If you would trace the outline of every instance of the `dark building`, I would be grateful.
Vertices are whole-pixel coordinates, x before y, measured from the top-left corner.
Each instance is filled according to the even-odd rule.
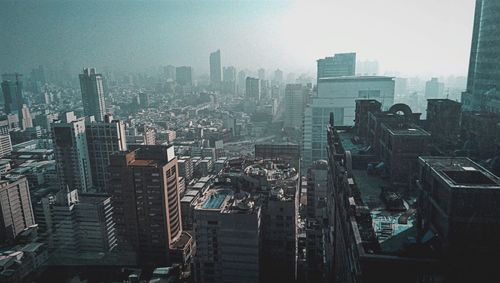
[[[476,158],[489,158],[494,157],[500,154],[500,141],[498,138],[498,125],[500,122],[500,115],[495,113],[481,112],[463,112],[461,116],[461,136],[463,143],[462,152],[464,155]]]
[[[94,116],[97,121],[103,121],[106,112],[105,105],[104,91],[103,80],[103,75],[96,73],[96,68],[85,68],[82,74],[79,75],[80,84],[82,96],[82,100],[84,111],[84,116]]]
[[[432,139],[434,143],[443,144],[449,147],[456,144],[458,140],[460,131],[461,103],[447,99],[428,99],[426,121],[427,119],[427,129],[432,135]]]
[[[356,130],[356,134],[361,138],[365,140],[368,136],[368,117],[369,113],[377,113],[381,112],[382,104],[376,100],[368,99],[364,100],[356,100],[355,119],[355,125],[357,125]]]
[[[500,199],[500,179],[476,163],[467,158],[461,157],[419,157],[420,171],[419,185],[421,193],[419,200],[417,228],[419,232],[417,241],[430,243],[432,250],[438,251],[440,258],[443,262],[443,273],[448,282],[497,282],[500,278],[500,264],[497,259],[500,252],[500,247],[497,242],[500,231],[500,210],[498,206]]]
[[[180,66],[182,67],[177,67],[175,72],[176,76],[176,83],[182,86],[191,86],[192,84],[192,68],[189,66]]]
[[[462,102],[465,110],[470,111],[477,111],[500,112],[500,48],[500,42],[497,35],[500,31],[500,13],[497,12],[500,8],[500,2],[496,0],[476,0],[476,4],[469,66],[467,86],[467,90],[462,96]]]
[[[165,265],[173,261],[171,253],[175,254],[176,246],[175,242],[183,238],[180,207],[177,160],[172,146],[139,146],[128,151],[115,154],[110,157],[110,172],[109,189],[115,209],[115,221],[117,225],[118,239],[119,246],[126,249],[130,249],[137,254],[137,262],[141,265]]]
[[[24,103],[23,92],[23,88],[22,75],[17,73],[13,74],[6,74],[2,75],[2,81],[1,85],[4,98],[5,110],[6,114],[17,114],[21,117],[21,110]]]

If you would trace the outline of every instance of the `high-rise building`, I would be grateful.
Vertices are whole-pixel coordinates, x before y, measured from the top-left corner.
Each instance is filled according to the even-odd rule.
[[[274,83],[279,85],[280,84],[283,82],[283,71],[279,70],[281,69],[276,69],[274,73],[274,77],[273,81]]]
[[[439,82],[438,78],[433,77],[435,78],[431,78],[431,80],[427,81],[425,85],[425,98],[428,99],[436,99],[443,98],[444,90],[444,83],[440,82]]]
[[[210,80],[213,87],[218,88],[219,88],[221,81],[222,81],[221,58],[220,50],[218,50],[210,54]]]
[[[113,207],[109,196],[102,194],[79,194],[77,190],[61,189],[57,194],[44,196],[35,206],[35,214],[39,228],[40,239],[46,243],[51,251],[53,261],[58,264],[68,265],[75,264],[87,264],[92,261],[100,259],[107,253],[114,249],[117,243],[115,229],[115,224],[113,218]]]
[[[177,85],[178,84],[182,86],[191,86],[192,84],[192,68],[189,66],[180,66],[182,67],[177,67],[175,73]]]
[[[476,0],[475,14],[468,74],[467,89],[462,96],[463,109],[469,111],[481,111],[500,112],[500,42],[497,35],[500,31],[500,13],[497,12],[500,7],[500,2],[493,0]]]
[[[35,224],[34,216],[31,201],[29,188],[27,179],[23,176],[19,176],[11,179],[4,179],[0,180],[0,243],[5,243],[12,240],[17,236],[25,229]]]
[[[8,133],[6,134],[0,134],[0,158],[3,158],[8,155],[12,152],[12,144],[11,139],[9,134]]]
[[[24,103],[25,103],[23,95],[23,88],[22,75],[17,73],[12,74],[2,74],[2,81],[1,86],[4,98],[4,106],[6,114],[15,114],[20,115],[21,110]]]
[[[196,255],[194,259],[194,276],[196,282],[260,282],[261,270],[261,250],[260,246],[261,216],[261,207],[243,192],[237,197],[231,189],[217,188],[212,188],[205,193],[194,208],[194,233],[196,245]]]
[[[258,101],[261,99],[261,83],[260,79],[248,77],[246,79],[246,85],[245,90],[247,99]]]
[[[168,65],[164,67],[163,71],[166,79],[169,80],[175,80],[176,78],[176,67],[171,65]]]
[[[104,115],[106,111],[105,107],[105,103],[103,81],[103,75],[96,73],[96,68],[84,68],[83,73],[79,75],[83,106],[85,116],[94,116],[97,121],[103,121]]]
[[[60,187],[64,189],[69,186],[70,189],[76,189],[80,192],[86,192],[92,189],[93,185],[87,143],[85,118],[76,118],[73,112],[67,112],[62,118],[62,120],[58,120],[52,123],[52,135],[54,143],[54,149],[58,178]]]
[[[104,192],[107,178],[107,168],[109,165],[110,155],[116,152],[127,150],[124,121],[118,120],[113,120],[113,117],[109,114],[105,114],[103,122],[94,122],[86,123],[86,134],[90,165],[93,183],[95,191],[100,192]]]
[[[231,66],[227,67],[223,67],[223,81],[222,90],[227,93],[235,93],[236,91],[236,71],[235,67]]]
[[[334,114],[335,125],[344,126],[354,125],[355,115],[356,100],[363,99],[374,99],[380,102],[385,111],[394,103],[394,80],[390,77],[378,76],[354,77],[340,77],[319,79],[318,90],[318,96],[313,98],[311,103],[307,106],[304,112],[303,138],[302,145],[302,161],[301,170],[305,170],[316,160],[323,160],[327,159],[327,152],[326,148],[327,138],[327,134],[324,129],[328,126],[330,113]]]
[[[237,77],[237,84],[238,94],[242,95],[245,93],[246,81],[246,73],[243,71],[239,71]]]
[[[305,87],[300,84],[287,84],[285,90],[285,95],[284,102],[285,106],[284,117],[285,115],[284,123],[284,127],[299,130],[302,128],[303,122],[304,109],[306,102],[306,91]]]
[[[335,117],[335,121],[336,125],[354,125],[356,99],[374,99],[382,103],[383,110],[387,110],[394,102],[394,89],[395,85],[394,78],[383,76],[353,76],[351,77],[345,77],[327,78],[319,79],[318,84],[318,93],[317,97],[313,99],[312,105],[319,105],[322,107],[331,107],[336,108],[333,110]]]
[[[20,121],[22,129],[25,130],[28,128],[34,127],[33,126],[33,121],[31,116],[30,111],[26,104],[24,104],[21,109],[20,116]]]
[[[342,53],[340,54],[335,54],[334,57],[325,57],[327,58],[317,60],[317,75],[318,83],[321,78],[326,78],[346,76],[355,76],[356,58],[356,53]]]
[[[110,175],[108,191],[112,196],[113,204],[115,208],[115,218],[117,226],[119,247],[136,253],[138,265],[164,265],[173,262],[171,253],[175,248],[175,242],[181,238],[182,230],[178,178],[178,168],[173,146],[158,146],[138,146],[128,151],[117,153],[111,156],[109,170]]]

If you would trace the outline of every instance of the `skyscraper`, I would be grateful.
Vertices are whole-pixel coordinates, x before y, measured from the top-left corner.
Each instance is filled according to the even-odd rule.
[[[325,57],[327,58],[317,60],[317,76],[318,82],[322,78],[334,77],[347,76],[355,76],[356,58],[356,53],[341,53],[339,54],[335,54],[334,57]]]
[[[79,75],[83,106],[85,116],[94,116],[97,121],[102,121],[105,113],[105,104],[103,82],[103,77],[101,74],[97,74],[95,68],[84,68],[83,73]]]
[[[113,120],[113,116],[106,114],[103,122],[96,122],[86,123],[86,134],[90,165],[94,187],[97,192],[104,192],[107,178],[107,168],[109,164],[110,155],[116,152],[127,150],[124,121],[118,120]]]
[[[119,245],[123,248],[136,253],[138,265],[162,265],[169,264],[172,260],[171,252],[174,248],[174,242],[180,238],[182,233],[182,226],[180,212],[180,206],[177,159],[175,155],[173,146],[139,146],[130,150],[111,155],[109,168],[110,176],[108,192],[112,195],[115,211]]]
[[[223,81],[222,90],[227,93],[235,93],[236,91],[236,71],[235,67],[231,66],[227,67],[223,67]]]
[[[20,115],[19,117],[21,126],[23,130],[33,127],[33,123],[29,108],[28,108],[26,104],[23,104],[22,109],[21,107]]]
[[[4,102],[5,106],[4,106],[6,114],[15,114],[19,115],[24,102],[23,93],[23,88],[22,75],[17,73],[12,74],[6,74],[2,75],[2,81],[1,86],[4,98]]]
[[[255,78],[247,77],[246,80],[246,85],[245,90],[247,99],[250,99],[255,101],[259,101],[261,98],[261,82],[259,79]]]
[[[276,69],[274,73],[274,80],[273,78],[274,83],[279,85],[280,84],[283,82],[283,71],[279,70],[281,69]]]
[[[292,128],[298,130],[302,128],[303,121],[304,109],[306,101],[306,91],[305,87],[300,84],[287,84],[285,90],[285,96],[284,100],[285,104],[285,113],[284,128]]]
[[[220,50],[218,50],[210,54],[210,79],[212,86],[212,87],[219,88],[222,80],[221,69],[221,57]]]
[[[261,80],[265,80],[266,78],[265,69],[261,68],[258,71],[258,78]]]
[[[177,83],[182,86],[191,86],[192,84],[192,68],[189,66],[180,66],[182,67],[177,67],[175,72],[176,80]]]
[[[498,34],[500,31],[500,13],[497,12],[500,8],[500,2],[496,0],[476,0],[475,14],[468,74],[467,89],[462,96],[463,109],[468,111],[473,110],[475,111],[480,110],[494,112],[500,112],[500,40],[498,40]]]
[[[90,190],[93,185],[90,166],[90,162],[88,153],[85,122],[85,118],[76,118],[73,112],[69,112],[64,115],[62,120],[55,121],[52,125],[52,135],[54,143],[54,149],[58,178],[60,187],[64,189],[69,186],[70,189],[76,189],[80,192],[86,192]]]
[[[25,176],[20,176],[13,179],[0,181],[0,243],[4,243],[9,240],[13,240],[18,235],[26,228],[35,224],[29,189],[28,182]]]

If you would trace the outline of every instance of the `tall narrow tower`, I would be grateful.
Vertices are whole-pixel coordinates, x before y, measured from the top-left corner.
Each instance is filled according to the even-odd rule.
[[[219,88],[222,80],[221,61],[221,57],[220,50],[218,50],[210,54],[210,80],[213,87],[218,88]]]
[[[97,122],[103,121],[104,116],[105,112],[105,104],[103,84],[103,77],[101,74],[97,74],[95,68],[85,68],[82,74],[79,75],[84,113],[85,116],[94,116]]]

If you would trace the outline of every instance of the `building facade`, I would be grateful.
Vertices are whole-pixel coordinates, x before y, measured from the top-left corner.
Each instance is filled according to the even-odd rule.
[[[57,172],[59,183],[61,188],[67,188],[76,189],[80,192],[86,192],[91,190],[93,186],[90,162],[87,145],[85,118],[76,118],[73,112],[68,112],[63,118],[52,123],[52,135],[54,143],[54,153],[57,166]]]
[[[86,134],[88,151],[94,189],[98,192],[104,192],[106,186],[107,174],[107,168],[109,165],[109,156],[116,152],[127,150],[127,146],[125,134],[125,126],[123,121],[119,120],[113,120],[112,115],[106,114],[103,122],[94,122],[86,123]]]
[[[97,121],[103,121],[105,112],[106,114],[103,80],[103,75],[96,73],[96,68],[85,68],[82,74],[79,75],[83,106],[85,116],[94,116]]]
[[[116,153],[110,159],[108,190],[111,195],[115,209],[115,219],[117,226],[119,246],[125,250],[135,252],[137,257],[137,263],[141,265],[163,265],[172,263],[171,253],[174,248],[174,243],[181,238],[182,230],[178,178],[178,168],[173,146],[138,146],[128,151]]]

